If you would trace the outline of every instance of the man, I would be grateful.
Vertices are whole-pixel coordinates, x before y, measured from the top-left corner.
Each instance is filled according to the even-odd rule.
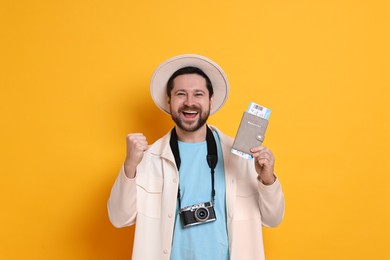
[[[133,260],[186,259],[204,260],[211,259],[254,260],[264,259],[262,232],[262,226],[274,227],[280,223],[284,214],[284,199],[280,183],[274,173],[274,157],[271,151],[263,146],[251,148],[253,160],[247,160],[231,153],[233,140],[214,127],[206,124],[209,115],[214,113],[222,107],[228,96],[229,86],[226,76],[222,69],[212,61],[204,57],[196,55],[181,55],[168,60],[160,65],[155,71],[151,81],[151,95],[157,106],[170,115],[175,123],[175,128],[149,147],[144,134],[136,133],[127,135],[127,150],[126,159],[111,192],[108,204],[109,217],[114,226],[121,227],[136,224],[133,252]]]

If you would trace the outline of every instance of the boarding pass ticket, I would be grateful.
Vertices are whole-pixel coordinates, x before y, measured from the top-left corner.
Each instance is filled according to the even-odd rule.
[[[267,108],[257,104],[253,102],[251,102],[247,110],[248,113],[255,115],[264,119],[269,119],[271,112],[271,110]]]
[[[247,111],[246,112],[250,114],[261,118],[266,120],[270,120],[269,119],[271,113],[271,110],[268,108],[262,106],[253,102],[251,102],[248,107]],[[250,160],[254,158],[249,154],[239,150],[232,148],[231,151],[232,153],[247,159]],[[240,130],[241,129],[237,130],[240,131]],[[237,140],[237,135],[236,138]]]

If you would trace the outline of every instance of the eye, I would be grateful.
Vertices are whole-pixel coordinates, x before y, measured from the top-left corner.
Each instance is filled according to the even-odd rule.
[[[177,92],[176,95],[179,96],[184,96],[187,94],[184,92]]]
[[[195,93],[195,96],[198,97],[203,97],[204,95],[204,93],[202,92],[199,92]]]

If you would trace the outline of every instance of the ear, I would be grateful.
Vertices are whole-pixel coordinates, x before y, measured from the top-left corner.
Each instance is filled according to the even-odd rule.
[[[214,98],[213,100],[214,95],[210,97],[210,109],[214,108],[213,107],[213,102]]]
[[[171,114],[171,98],[167,96],[167,102],[168,106],[169,114]]]

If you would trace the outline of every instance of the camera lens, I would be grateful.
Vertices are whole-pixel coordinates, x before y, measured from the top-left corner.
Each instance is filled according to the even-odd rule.
[[[197,221],[203,222],[203,221],[207,220],[209,216],[209,212],[207,208],[202,207],[197,209],[196,208],[195,214],[194,214]]]

